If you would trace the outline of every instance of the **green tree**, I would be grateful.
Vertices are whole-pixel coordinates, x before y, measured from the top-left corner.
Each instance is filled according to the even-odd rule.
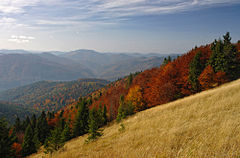
[[[77,104],[78,108],[78,109],[74,124],[73,129],[73,133],[75,137],[82,135],[86,133],[87,133],[88,129],[88,120],[89,114],[88,103],[84,100],[83,100]]]
[[[61,138],[62,142],[65,142],[71,139],[72,137],[72,135],[71,128],[70,128],[68,123],[65,123],[65,125],[64,129],[61,134]]]
[[[117,119],[116,118],[117,122],[119,122],[123,119],[127,117],[128,115],[132,115],[134,112],[134,106],[130,103],[125,103],[124,98],[124,96],[122,95],[120,96],[119,105]]]
[[[22,130],[25,131],[29,124],[30,126],[31,122],[29,117],[28,115],[24,121],[23,120],[22,126]]]
[[[103,124],[106,125],[107,123],[107,118],[108,120],[107,115],[107,108],[105,104],[104,103],[103,112]]]
[[[46,141],[45,140],[49,134],[50,129],[49,128],[46,118],[46,115],[44,111],[43,111],[37,121],[36,127],[38,128],[39,140],[42,144]]]
[[[164,66],[168,64],[168,63],[172,61],[171,57],[169,55],[168,58],[164,58],[164,60],[162,64],[162,66]]]
[[[100,125],[99,124],[100,121],[99,120],[100,116],[99,118],[99,112],[95,109],[97,108],[92,108],[94,109],[90,110],[89,117],[89,132],[88,141],[94,140],[98,138],[98,137],[102,135],[102,131],[100,130],[99,129]]]
[[[212,45],[211,50],[212,48],[212,54],[210,57],[208,64],[212,66],[214,70],[215,73],[220,72],[225,72],[229,77],[231,80],[235,79],[239,77],[240,67],[239,61],[237,58],[237,53],[236,46],[231,43],[231,38],[229,32],[227,32],[223,37],[223,42],[220,38],[218,41],[216,39]]]
[[[37,123],[36,116],[34,113],[31,118],[31,126],[33,130],[36,126],[36,121]]]
[[[240,65],[239,61],[237,57],[237,50],[235,45],[231,43],[231,38],[229,32],[227,32],[226,35],[223,36],[224,40],[223,41],[223,50],[224,54],[226,54],[227,61],[226,70],[227,71],[225,71],[230,78],[231,79],[237,79],[239,77],[240,69]]]
[[[48,136],[45,142],[44,147],[46,151],[44,152],[49,153],[53,153],[54,151],[58,151],[60,148],[64,146],[64,143],[62,142],[61,133],[61,129],[57,127],[58,128],[56,128],[53,130],[51,130],[49,138]]]
[[[129,88],[132,83],[133,79],[133,77],[134,77],[132,73],[131,72],[127,79],[127,87],[125,88]]]
[[[9,135],[9,130],[7,123],[4,119],[0,119],[0,157],[7,158],[14,158],[15,156],[15,152],[12,148],[12,144],[14,143],[15,139],[16,138],[12,135]]]
[[[202,63],[201,62],[200,57],[201,59],[202,53],[200,50],[195,56],[190,64],[189,71],[189,82],[190,82],[192,86],[192,90],[195,92],[199,92],[200,90],[200,84],[198,79],[200,75],[204,69],[205,65]]]
[[[34,134],[33,138],[33,142],[36,150],[38,150],[41,146],[41,142],[39,140],[39,133],[38,128],[35,127],[34,129],[34,133],[32,134]]]
[[[18,115],[15,121],[14,128],[16,132],[20,132],[22,130],[20,118],[19,119]]]
[[[22,146],[22,156],[24,156],[24,157],[33,153],[36,152],[35,144],[34,144],[33,140],[34,134],[30,124],[29,124],[27,128],[26,129],[24,136],[24,140]]]

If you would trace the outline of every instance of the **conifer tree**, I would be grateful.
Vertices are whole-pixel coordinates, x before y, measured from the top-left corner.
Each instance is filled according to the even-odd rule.
[[[129,104],[125,103],[124,98],[124,97],[122,94],[120,97],[118,111],[117,120],[116,118],[117,122],[119,122],[123,119],[127,117],[125,116],[132,115],[134,112],[134,107],[130,102]]]
[[[133,80],[133,76],[134,77],[132,73],[131,72],[127,79],[127,83],[126,88],[129,88],[131,85]]]
[[[97,123],[99,126],[100,127],[104,125],[104,119],[103,114],[103,110],[102,106],[99,106],[99,107],[97,111],[97,118],[98,116],[97,120],[98,122]]]
[[[17,116],[16,120],[15,121],[14,127],[16,132],[20,132],[22,130],[21,126],[21,122],[19,117]]]
[[[100,127],[99,122],[101,122],[97,119],[101,118],[99,116],[99,112],[95,109],[97,108],[92,108],[94,109],[90,110],[89,117],[89,132],[88,141],[89,141],[93,140],[98,139],[96,138],[102,135],[102,133],[99,129],[99,125]]]
[[[43,111],[39,118],[38,117],[37,125],[36,125],[38,129],[39,135],[39,140],[42,144],[46,141],[45,140],[49,134],[49,130],[50,132],[49,127],[46,119],[46,115],[44,111]]]
[[[36,126],[36,121],[37,121],[36,119],[36,115],[34,113],[31,118],[31,126],[33,130]]]
[[[164,66],[168,64],[168,63],[172,61],[171,57],[169,55],[168,58],[164,58],[164,60],[162,64],[162,66]]]
[[[124,97],[122,94],[120,97],[118,111],[117,119],[116,117],[117,122],[119,122],[126,117],[126,113],[124,109]]]
[[[29,124],[27,128],[26,129],[24,136],[24,140],[22,146],[22,156],[26,156],[31,154],[35,152],[36,152],[35,143],[34,145],[33,139],[33,135],[34,137],[33,131],[30,124]]]
[[[216,39],[212,45],[211,50],[212,48],[212,54],[208,62],[208,64],[212,66],[214,70],[215,73],[220,72],[225,72],[229,77],[231,80],[235,79],[239,77],[240,69],[240,64],[238,59],[237,58],[237,52],[236,48],[231,42],[231,38],[229,32],[227,32],[226,35],[223,36],[224,40],[223,41],[220,39],[217,41]]]
[[[28,115],[24,121],[23,120],[22,130],[25,131],[28,126],[29,124],[30,126],[31,122],[29,117]]]
[[[64,144],[62,141],[61,133],[61,129],[57,127],[58,128],[56,128],[53,130],[51,130],[49,138],[48,136],[45,142],[44,147],[46,149],[46,153],[51,153],[55,151],[59,151],[58,150],[65,145]]]
[[[195,56],[190,64],[189,71],[189,82],[190,82],[192,86],[192,90],[195,92],[199,92],[200,90],[200,84],[198,79],[205,66],[201,61],[200,59],[202,55],[202,53],[200,50]]]
[[[61,134],[61,141],[64,142],[65,142],[71,139],[72,137],[71,128],[70,128],[68,123],[66,123],[64,129]]]
[[[229,33],[228,31],[224,37],[223,35],[224,40],[223,41],[223,51],[226,55],[227,60],[226,71],[225,71],[230,78],[230,79],[234,80],[232,79],[237,79],[239,75],[240,70],[240,66],[239,61],[237,58],[237,51],[236,46],[231,43],[231,38]]]
[[[78,103],[78,110],[74,124],[73,129],[73,133],[75,137],[82,135],[86,133],[87,133],[88,129],[88,123],[89,111],[87,102],[84,100],[82,100],[82,101]]]
[[[5,158],[14,158],[15,156],[15,152],[12,148],[12,146],[15,140],[15,136],[14,138],[13,134],[9,136],[9,130],[7,123],[4,119],[0,119],[0,157]]]
[[[41,142],[39,140],[39,132],[37,127],[34,128],[34,133],[32,134],[34,134],[33,138],[33,142],[36,150],[38,150],[41,146]]]
[[[64,118],[60,117],[59,120],[58,124],[57,125],[63,132],[65,125],[65,123],[66,123]]]
[[[103,124],[106,125],[107,123],[107,108],[105,104],[104,103],[103,112]]]

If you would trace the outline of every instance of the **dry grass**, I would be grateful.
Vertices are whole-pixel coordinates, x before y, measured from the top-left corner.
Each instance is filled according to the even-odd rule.
[[[103,158],[107,157],[114,158],[124,158],[128,157],[132,158],[173,157],[205,157],[209,158],[214,157],[222,158],[231,157],[240,157],[240,80],[224,85],[218,88],[200,93],[168,104],[153,108],[139,113],[123,121],[126,128],[124,132],[119,132],[120,125],[116,123],[104,129],[104,135],[96,141],[88,144],[84,144],[84,140],[88,137],[86,135],[72,140],[66,144],[63,150],[53,154],[52,158],[81,158],[79,157]],[[44,155],[43,153],[40,153],[32,156],[34,158],[49,157],[49,155]]]

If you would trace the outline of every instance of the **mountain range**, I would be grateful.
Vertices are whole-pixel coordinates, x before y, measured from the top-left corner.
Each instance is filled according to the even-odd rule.
[[[115,80],[122,77],[134,72],[141,71],[154,67],[160,66],[167,54],[155,54],[157,53],[146,54],[132,53],[134,54],[116,53],[101,53],[91,50],[86,50],[82,49],[78,50],[69,52],[39,52],[20,50],[0,50],[0,91],[21,86],[43,80],[66,81],[75,80],[79,78],[99,78],[109,80]],[[171,57],[175,58],[178,56],[173,54]]]

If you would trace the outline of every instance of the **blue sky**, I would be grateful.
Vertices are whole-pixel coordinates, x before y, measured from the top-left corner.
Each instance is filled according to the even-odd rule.
[[[61,51],[66,51],[78,49],[93,49],[102,52],[133,52],[148,53],[152,52],[159,53],[184,53],[196,45],[200,45],[208,43],[221,36],[228,31],[230,32],[234,42],[240,39],[240,22],[239,18],[240,12],[240,0],[0,0],[0,49],[20,49],[46,51],[58,50]]]

